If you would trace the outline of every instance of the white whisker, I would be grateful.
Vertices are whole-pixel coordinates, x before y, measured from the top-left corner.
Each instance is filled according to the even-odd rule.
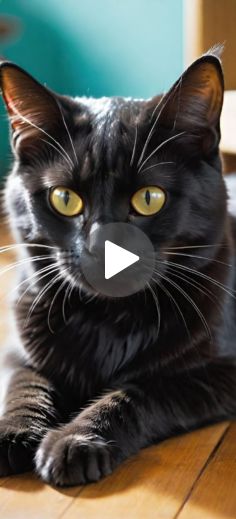
[[[64,295],[63,300],[62,307],[62,311],[63,319],[66,326],[67,322],[66,315],[65,309],[66,311],[66,306],[67,298],[69,302],[69,299],[70,295],[74,285],[73,285],[72,281],[70,281]]]
[[[206,259],[212,261],[210,262],[218,263],[224,265],[228,267],[232,267],[232,265],[216,259],[203,256],[201,256],[193,254],[189,254],[174,252],[163,252],[169,255],[173,255],[178,256],[187,257],[201,259]]]
[[[71,165],[67,158],[67,157],[64,156],[63,152],[62,152],[53,144],[48,141],[48,140],[41,138],[40,140],[46,143],[54,149],[62,156],[65,161],[66,159],[66,161],[69,165],[70,168],[71,166]]]
[[[155,305],[157,312],[158,321],[157,334],[157,338],[158,338],[160,330],[161,319],[160,306],[157,294],[155,292],[152,288],[150,283],[147,283],[148,288],[152,295]]]
[[[182,311],[179,305],[172,294],[170,292],[161,282],[160,279],[153,278],[155,283],[157,284],[167,296],[174,304],[177,309],[178,312],[182,319],[188,336],[191,342],[192,339],[191,334],[188,327],[186,320]],[[158,275],[160,276],[160,274],[158,271]]]
[[[36,307],[39,302],[42,298],[52,287],[61,277],[61,271],[59,274],[55,276],[52,280],[49,281],[45,287],[41,290],[32,303],[29,310],[23,327],[27,327],[28,324],[32,314]]]
[[[169,277],[162,274],[159,274],[161,278],[165,280],[170,284],[178,291],[182,294],[182,295],[192,306],[196,312],[200,319],[207,333],[210,340],[211,342],[212,340],[212,336],[211,331],[207,322],[204,316],[195,302],[177,283],[172,280],[169,279]]]
[[[200,292],[205,295],[215,304],[219,306],[218,304],[218,300],[214,293],[195,280],[194,281],[189,279],[189,277],[185,274],[181,273],[172,267],[168,267],[168,272],[173,276],[185,282],[196,289]]]
[[[165,145],[171,141],[172,141],[177,138],[185,134],[187,132],[183,131],[170,137],[158,145],[149,155],[143,162],[140,166],[138,170],[138,174],[140,172],[147,161],[150,160],[151,157]]]
[[[137,166],[141,166],[140,165],[143,159],[148,145],[153,134],[155,128],[166,105],[169,99],[168,96],[165,102],[161,108],[151,128],[149,132],[146,140],[144,144],[143,149],[138,161]],[[160,102],[159,101],[158,106],[160,106],[160,104],[163,100],[163,97]]]
[[[69,131],[68,126],[65,119],[64,115],[61,108],[60,104],[56,101],[61,115],[62,120],[68,136],[69,138],[72,149],[75,159],[76,164],[78,165],[78,159],[76,154],[75,149],[71,135]]]
[[[135,129],[135,136],[133,148],[132,154],[130,162],[130,166],[132,166],[134,161],[136,149],[137,142],[138,128],[136,124]]]
[[[45,248],[53,250],[57,250],[57,248],[53,246],[51,246],[35,243],[29,243],[31,244],[23,243],[20,243],[16,244],[8,245],[0,247],[0,254],[6,252],[8,252],[15,249],[19,247],[27,247],[32,248],[36,247],[41,248]]]
[[[220,282],[209,276],[203,273],[191,268],[184,265],[177,264],[177,263],[165,260],[164,263],[171,266],[181,269],[203,278],[210,282],[219,288],[223,289],[222,290],[233,298],[236,299],[235,293],[234,289],[233,292]],[[161,261],[157,260],[155,261],[159,262]]]
[[[22,281],[19,285],[12,290],[14,291],[18,289],[24,284],[27,282],[31,281],[32,279],[36,278],[24,291],[20,296],[17,301],[16,306],[19,304],[26,294],[31,288],[35,286],[35,284],[39,282],[43,279],[47,277],[49,275],[59,270],[59,266],[55,264],[52,264],[37,271],[31,276]]]
[[[167,247],[167,251],[164,252],[167,253],[168,253],[168,250],[173,250],[190,249],[200,248],[221,247],[228,247],[228,245],[225,245],[221,243],[217,243],[219,244],[215,244],[197,245],[181,246],[171,247]]]
[[[152,165],[148,167],[141,171],[143,173],[148,170],[161,165],[171,164],[175,164],[175,162],[173,161],[168,161],[164,162],[160,162]]]
[[[50,324],[50,319],[53,307],[56,300],[59,294],[65,285],[67,285],[68,281],[67,279],[63,279],[51,302],[48,313],[47,321],[48,327],[51,333],[53,334],[55,333]],[[61,274],[66,272],[67,270],[68,269],[64,269],[61,273]]]
[[[155,113],[159,107],[166,97],[166,99],[157,116],[152,126],[145,142],[144,145],[142,152],[139,158],[138,165],[138,167],[141,163],[143,159],[146,150],[152,136],[155,128],[159,120],[162,113],[169,101],[171,96],[178,88],[181,81],[182,83],[182,76],[177,84],[176,84],[175,88],[166,94],[163,94],[160,100],[154,110],[152,114],[151,119],[151,121]]]
[[[10,119],[14,121],[13,122],[19,118],[31,126],[40,131],[44,134],[56,144],[61,150],[65,155],[73,167],[73,163],[70,157],[63,147],[58,141],[42,128],[41,128],[35,124],[26,117],[21,114],[18,110],[14,104],[13,109],[16,115],[15,116],[11,116]]]
[[[25,258],[16,262],[9,264],[8,265],[8,266],[1,270],[0,271],[0,276],[1,276],[14,269],[26,264],[28,264],[32,262],[42,261],[46,261],[46,259],[52,259],[51,256],[38,256],[34,257],[31,257]]]

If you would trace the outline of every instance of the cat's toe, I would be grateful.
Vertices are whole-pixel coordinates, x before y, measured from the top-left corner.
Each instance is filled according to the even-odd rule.
[[[112,472],[116,464],[110,445],[103,440],[97,437],[89,438],[85,436],[73,434],[58,437],[57,431],[53,431],[44,438],[39,447],[35,458],[37,471],[43,480],[57,486],[67,486],[84,484],[97,481]]]
[[[21,473],[32,470],[34,453],[36,447],[35,442],[30,440],[29,436],[26,431],[19,431],[10,426],[4,427],[4,423],[0,423],[0,477]]]

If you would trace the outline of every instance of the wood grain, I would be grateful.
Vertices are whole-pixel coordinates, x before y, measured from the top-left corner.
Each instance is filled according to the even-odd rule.
[[[213,450],[227,428],[227,424],[222,424],[170,440],[159,445],[143,450],[139,455],[123,464],[115,473],[99,483],[91,485],[82,490],[79,497],[63,515],[63,519],[77,519],[79,514],[87,519],[118,519],[123,518],[135,519],[174,518],[192,487],[195,481]]]
[[[232,424],[226,434],[224,439],[209,463],[206,469],[197,482],[190,498],[183,508],[182,512],[178,515],[178,519],[200,519],[201,515],[209,519],[221,518],[224,519],[235,519],[236,515],[236,424]]]
[[[54,519],[59,518],[71,503],[76,495],[80,492],[80,488],[65,489],[61,491],[43,484],[34,476],[30,474],[9,478],[3,484],[0,488],[0,516],[4,519],[27,519]]]

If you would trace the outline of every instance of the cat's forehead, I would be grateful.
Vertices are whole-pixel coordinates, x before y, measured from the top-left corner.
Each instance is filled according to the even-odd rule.
[[[103,169],[107,171],[114,170],[117,161],[127,160],[127,156],[131,154],[135,136],[135,128],[137,124],[137,115],[142,109],[143,101],[130,98],[114,97],[103,97],[99,98],[81,97],[74,98],[75,103],[72,110],[73,120],[75,125],[74,144],[78,156],[82,162],[83,166],[81,170],[90,172],[91,168],[86,167],[88,163],[93,165],[94,172]]]
[[[125,122],[129,121],[130,122],[142,111],[145,104],[145,101],[141,99],[135,99],[127,97],[103,97],[99,98],[85,97],[77,97],[75,100],[79,108],[79,113],[75,119],[75,123],[77,118],[79,123],[81,119],[81,115],[87,116],[88,119],[93,122],[96,126],[101,127],[105,124],[113,124],[120,121]]]
[[[79,104],[82,109],[84,108],[87,113],[92,117],[100,121],[107,118],[109,114],[109,113],[114,112],[114,103],[112,99],[108,97],[96,98],[80,97],[82,98],[76,98],[76,100]]]

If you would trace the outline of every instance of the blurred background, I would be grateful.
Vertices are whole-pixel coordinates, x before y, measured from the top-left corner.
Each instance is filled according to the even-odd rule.
[[[168,89],[183,71],[184,66],[215,43],[226,41],[226,50],[224,56],[228,89],[236,88],[235,72],[236,34],[236,0],[69,0],[62,2],[55,0],[0,0],[0,56],[15,62],[27,70],[39,80],[58,92],[71,95],[106,96],[118,95],[147,98]],[[1,100],[0,104],[0,177],[4,177],[9,167],[10,155],[6,114]]]

